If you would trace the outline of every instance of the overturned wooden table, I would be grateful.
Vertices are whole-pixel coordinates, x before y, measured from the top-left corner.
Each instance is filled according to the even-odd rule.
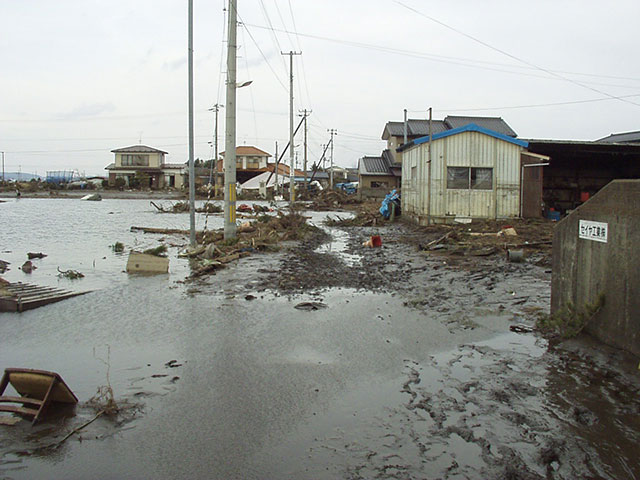
[[[79,401],[58,373],[48,371],[22,368],[6,368],[0,384],[0,412],[10,412],[33,417],[32,425],[42,418],[52,401],[68,404],[75,404]],[[9,383],[20,396],[3,396],[4,392]]]

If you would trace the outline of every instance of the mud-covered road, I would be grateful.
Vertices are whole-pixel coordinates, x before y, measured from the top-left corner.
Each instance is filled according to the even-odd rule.
[[[0,479],[59,478],[370,479],[509,479],[640,478],[640,382],[635,359],[584,338],[553,345],[535,333],[513,333],[509,327],[516,324],[532,325],[537,314],[548,311],[551,273],[543,253],[532,253],[524,263],[508,263],[503,255],[466,255],[458,251],[424,252],[417,247],[441,235],[399,223],[377,227],[327,227],[301,244],[290,244],[276,254],[254,254],[208,277],[185,283],[184,276],[140,278],[108,272],[98,291],[23,314],[3,314],[0,318],[0,365],[50,369],[60,372],[81,400],[74,412],[60,412],[33,428],[26,422],[0,427]],[[50,447],[96,415],[89,400],[107,378],[123,411],[115,417],[102,416],[54,448]],[[382,236],[382,248],[367,248],[361,245],[373,235]],[[323,214],[308,212],[311,222],[322,226]],[[187,267],[171,256],[171,269],[180,272]],[[142,235],[134,241],[151,241]]]

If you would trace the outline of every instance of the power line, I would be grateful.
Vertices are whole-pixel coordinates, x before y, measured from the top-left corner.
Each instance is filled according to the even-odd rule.
[[[579,86],[614,99],[640,107],[640,104],[628,100],[619,96],[616,96],[604,91],[587,85],[581,82],[571,79],[560,74],[544,68],[520,58],[464,32],[441,21],[418,10],[398,0],[392,0],[397,4],[444,27],[470,39],[488,48],[517,61],[553,76]]]
[[[536,108],[558,106],[579,104],[592,103],[615,100],[614,98],[608,97],[603,98],[584,100],[558,102],[539,104],[534,104],[510,106],[505,106],[486,108],[473,108],[459,109],[461,108],[453,109],[442,108],[439,110],[450,112],[479,111],[496,110],[518,109],[527,108]],[[634,94],[630,95],[620,96],[621,99],[624,98],[640,97],[640,94]],[[415,113],[416,111],[411,111]]]
[[[247,25],[242,20],[238,12],[238,17],[242,23],[242,25],[246,30],[253,42],[256,47],[267,64],[267,65],[285,91],[289,91],[285,85],[280,78],[276,72],[260,47],[258,43],[253,36],[251,32],[247,27]]]
[[[302,37],[345,45],[357,48],[379,51],[386,53],[428,60],[436,62],[444,63],[485,70],[544,79],[551,80],[561,80],[566,81],[565,77],[553,78],[546,76],[523,72],[506,70],[504,68],[520,70],[540,70],[533,66],[513,65],[495,62],[485,61],[461,57],[454,57],[377,45],[334,38],[320,35],[308,34],[298,32],[297,34]],[[640,78],[605,75],[548,70],[553,72],[598,78],[607,78],[640,82]],[[619,88],[638,88],[634,86],[592,82],[588,82],[595,85],[609,86]],[[252,24],[248,24],[253,28],[264,29],[268,29],[268,27]],[[492,65],[496,67],[489,67]]]

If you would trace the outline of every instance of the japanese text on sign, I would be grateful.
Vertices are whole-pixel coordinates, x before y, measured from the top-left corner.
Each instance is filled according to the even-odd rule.
[[[584,220],[579,220],[579,238],[581,238],[600,242],[607,243],[608,231],[608,224],[606,223]]]

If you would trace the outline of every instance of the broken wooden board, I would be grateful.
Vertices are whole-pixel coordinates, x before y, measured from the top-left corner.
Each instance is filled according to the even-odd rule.
[[[168,273],[169,263],[169,258],[135,252],[131,252],[129,256],[126,268],[127,273],[161,274]]]
[[[0,312],[21,312],[39,307],[73,297],[89,293],[89,291],[79,292],[74,292],[56,288],[39,286],[20,282],[12,283],[2,284],[0,291]]]

